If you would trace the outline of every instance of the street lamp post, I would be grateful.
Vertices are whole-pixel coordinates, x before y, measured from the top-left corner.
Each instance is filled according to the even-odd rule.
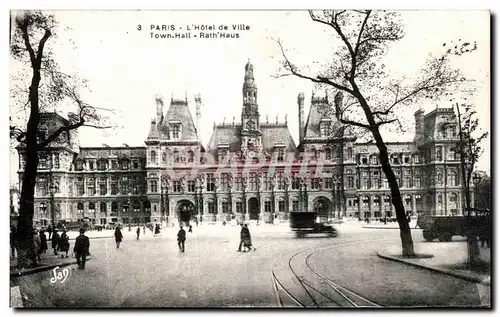
[[[129,220],[128,218],[129,226],[129,231],[131,231],[131,227],[132,211],[132,202],[131,197],[132,195],[130,191],[128,194],[128,200],[129,216]]]
[[[51,209],[51,219],[52,225],[55,229],[55,209],[54,198],[56,191],[57,193],[57,188],[56,184],[52,183],[50,186],[51,205],[50,207]]]
[[[166,183],[164,179],[162,177],[161,184],[161,222],[164,223],[165,221],[165,199],[164,194],[166,190]]]
[[[474,206],[477,210],[478,209],[479,195],[479,191],[478,186],[481,180],[481,176],[477,173],[474,173],[473,180],[475,186],[475,190],[474,195],[475,193]]]

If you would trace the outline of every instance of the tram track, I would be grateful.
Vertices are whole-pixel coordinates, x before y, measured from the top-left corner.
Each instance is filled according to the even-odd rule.
[[[323,275],[312,267],[309,260],[316,253],[359,243],[390,240],[396,239],[394,238],[383,238],[379,239],[367,239],[348,242],[317,248],[311,251],[310,248],[306,248],[289,255],[287,266],[279,272],[283,275],[289,275],[288,282],[280,278],[275,266],[276,258],[271,264],[271,275],[276,302],[278,307],[291,307],[283,302],[287,300],[292,302],[295,307],[310,308],[333,307],[353,307],[351,308],[382,307],[380,305],[349,289],[337,283],[331,279]],[[291,263],[298,260],[300,265],[304,265],[302,276]],[[303,275],[311,274],[314,278],[307,279]],[[279,259],[284,263],[285,254]],[[314,296],[311,291],[318,295]],[[302,261],[300,257],[304,257]]]

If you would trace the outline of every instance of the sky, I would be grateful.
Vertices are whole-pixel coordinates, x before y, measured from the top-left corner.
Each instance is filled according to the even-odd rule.
[[[71,30],[58,33],[58,38],[49,43],[56,55],[62,70],[68,73],[76,73],[89,81],[91,92],[84,93],[85,100],[92,105],[120,111],[116,121],[120,128],[105,132],[87,128],[79,130],[80,146],[120,145],[143,146],[156,111],[155,96],[161,94],[167,107],[172,96],[184,99],[186,91],[194,119],[194,94],[201,94],[202,101],[200,135],[204,146],[209,142],[214,123],[240,121],[242,102],[242,89],[245,65],[249,59],[254,66],[261,120],[275,122],[277,114],[280,122],[285,120],[285,113],[291,133],[298,144],[298,124],[297,95],[303,91],[306,97],[305,112],[309,110],[312,85],[306,81],[293,77],[275,78],[279,63],[279,47],[273,39],[279,38],[287,48],[294,49],[293,56],[296,63],[306,65],[334,49],[335,44],[321,26],[312,22],[305,11],[116,11],[95,10],[91,11],[53,11],[62,28],[70,26]],[[406,37],[393,45],[384,61],[396,78],[403,75],[410,78],[416,74],[430,54],[438,54],[442,48],[442,43],[459,39],[477,42],[479,49],[468,56],[458,65],[468,78],[475,79],[478,92],[474,102],[483,131],[489,131],[490,121],[489,71],[490,67],[489,11],[401,11]],[[182,32],[197,25],[229,26],[228,33],[239,33],[238,39],[171,39],[151,38],[151,25],[173,25]],[[384,138],[388,141],[410,141],[414,138],[413,113],[416,109],[400,109],[398,114],[409,122],[406,133],[385,133]],[[490,171],[490,137],[484,143],[485,151],[478,165],[479,170]],[[438,107],[452,107],[449,102],[419,104],[428,112]],[[249,30],[231,31],[233,25],[241,25]],[[17,163],[15,155],[10,161],[15,171]],[[155,34],[176,32],[154,31]]]

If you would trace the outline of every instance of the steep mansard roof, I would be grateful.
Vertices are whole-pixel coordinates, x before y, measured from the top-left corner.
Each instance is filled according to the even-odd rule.
[[[180,141],[197,141],[198,139],[197,131],[189,107],[188,102],[184,100],[180,100],[172,99],[166,115],[161,123],[156,122],[151,124],[148,140],[160,139],[163,140],[168,140],[169,136],[169,123],[173,122],[177,122],[181,123],[182,128]]]

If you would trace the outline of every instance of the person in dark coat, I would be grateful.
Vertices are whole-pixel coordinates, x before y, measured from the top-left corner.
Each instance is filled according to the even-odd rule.
[[[40,254],[41,254],[40,249],[41,251],[41,240],[37,230],[34,230],[33,234],[34,250],[38,261],[41,261]]]
[[[69,237],[66,232],[67,231],[63,229],[59,242],[59,250],[66,253],[66,258],[68,258],[68,254],[70,247]],[[65,255],[61,254],[61,258],[64,258],[64,256]]]
[[[192,227],[192,225],[189,225],[189,227],[188,232],[192,233],[193,232]]]
[[[237,251],[240,252],[242,251],[242,247],[244,243],[244,239],[245,235],[244,236],[245,231],[244,229],[244,225],[245,224],[241,223],[240,240],[239,246]]]
[[[180,229],[177,235],[178,245],[181,252],[184,252],[185,250],[185,246],[186,234],[185,230],[184,230],[182,225],[181,224]]]
[[[15,226],[11,226],[10,237],[10,241],[11,253],[12,257],[15,257],[16,253],[16,228]]]
[[[54,255],[58,255],[59,242],[60,238],[59,233],[58,235],[57,229],[55,229],[53,230],[52,239],[52,246],[54,253]],[[50,236],[50,233],[49,234]]]
[[[41,253],[46,253],[46,252],[48,249],[47,238],[43,229],[42,229],[39,234],[40,234],[41,242]]]
[[[157,224],[156,223],[155,228],[154,234],[156,235],[160,234],[160,226],[161,225]]]
[[[250,251],[253,247],[253,251],[256,251],[256,248],[252,246],[250,231],[249,230],[247,224],[245,224],[243,230],[243,236],[244,248],[245,248],[244,252]],[[247,249],[249,250],[246,250]]]
[[[121,232],[120,227],[116,227],[114,235],[115,236],[115,240],[117,248],[121,247],[120,246],[121,241],[122,243],[123,236]]]
[[[140,231],[140,227],[137,227],[136,233],[137,237],[137,240],[139,240],[141,229]]]
[[[77,260],[77,263],[79,267],[79,269],[84,269],[85,267],[86,258],[89,253],[90,242],[88,237],[84,235],[85,231],[85,229],[81,228],[80,231],[80,235],[76,238],[74,247],[73,251]]]
[[[52,237],[53,230],[51,225],[50,224],[47,228],[47,231],[49,235],[48,239],[51,240],[51,235]]]

